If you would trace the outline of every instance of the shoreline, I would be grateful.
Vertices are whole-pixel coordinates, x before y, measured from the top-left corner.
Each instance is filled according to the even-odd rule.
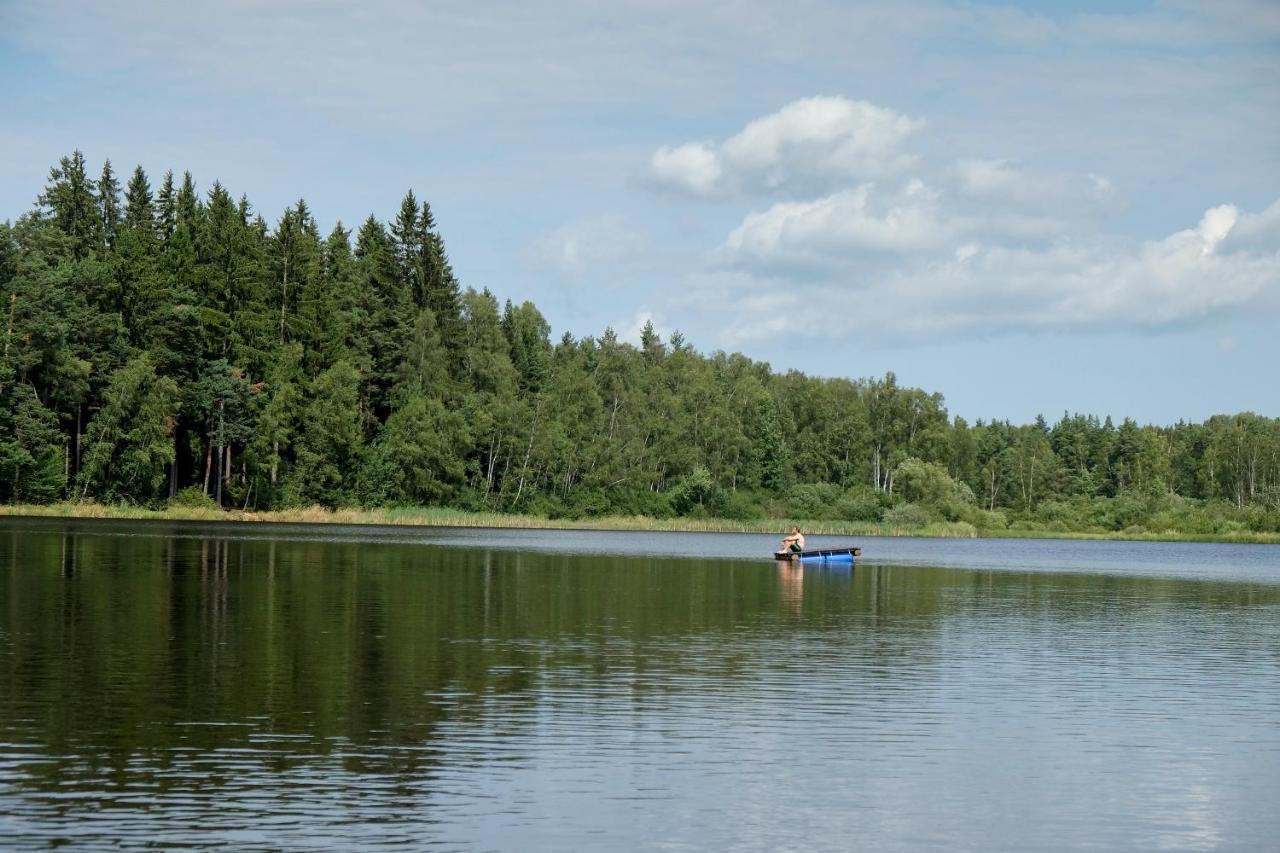
[[[877,522],[819,521],[800,519],[761,519],[747,520],[608,516],[588,519],[554,519],[535,516],[424,507],[373,509],[327,509],[319,506],[275,511],[246,511],[205,507],[168,507],[164,509],[148,509],[136,506],[65,502],[45,505],[0,505],[0,517],[260,523],[522,529],[599,530],[671,532],[724,532],[771,534],[797,523],[809,535],[935,538],[997,538],[1193,542],[1240,544],[1280,544],[1280,533],[1241,532],[1226,534],[1194,534],[1177,531],[1143,532],[1052,531],[1015,528],[982,531],[965,522],[936,522],[917,529],[898,527]]]

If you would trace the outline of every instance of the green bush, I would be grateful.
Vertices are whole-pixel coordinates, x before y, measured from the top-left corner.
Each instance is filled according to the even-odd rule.
[[[628,516],[644,516],[652,518],[670,518],[676,514],[672,505],[672,497],[670,493],[645,490],[643,491],[629,491],[611,495],[609,505],[609,514]]]
[[[883,517],[884,507],[880,493],[868,488],[856,488],[848,491],[836,502],[833,508],[833,517],[841,520],[860,521],[878,521]]]
[[[727,495],[715,482],[708,470],[698,465],[671,490],[670,500],[672,509],[679,515],[698,518],[713,517],[722,517],[727,507]]]
[[[169,506],[185,508],[199,508],[218,509],[218,504],[199,487],[193,485],[181,489],[169,502]]]
[[[883,519],[884,523],[895,528],[908,529],[916,529],[924,527],[933,520],[928,510],[918,504],[904,503],[887,510],[884,514]]]
[[[753,520],[765,517],[764,510],[760,503],[749,492],[740,490],[735,492],[729,493],[725,502],[723,513],[724,518],[735,520]]]
[[[838,518],[836,506],[844,494],[838,485],[827,483],[810,483],[794,486],[788,491],[785,499],[786,513],[789,517],[821,520]]]

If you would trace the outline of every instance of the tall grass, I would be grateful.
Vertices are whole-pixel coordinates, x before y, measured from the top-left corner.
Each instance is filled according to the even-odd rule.
[[[978,533],[972,525],[962,522],[941,522],[915,529],[874,522],[820,521],[801,519],[773,519],[737,520],[710,518],[654,518],[646,516],[613,516],[583,519],[551,519],[537,516],[488,512],[471,512],[447,508],[421,507],[374,509],[328,509],[321,506],[260,512],[197,506],[173,506],[163,509],[151,509],[130,505],[107,505],[96,503],[63,502],[45,505],[0,505],[0,516],[28,516],[74,518],[178,520],[209,522],[224,521],[255,522],[551,529],[772,533],[788,530],[793,523],[810,535],[974,537]]]
[[[0,505],[0,516],[161,520],[215,522],[251,522],[533,529],[564,529],[751,533],[772,534],[787,530],[794,524],[810,535],[977,538],[1038,538],[1265,543],[1280,543],[1280,534],[1239,531],[1221,534],[1193,534],[1173,530],[1133,532],[1083,532],[1007,529],[978,529],[968,522],[936,522],[920,527],[897,526],[887,523],[797,519],[787,518],[744,520],[705,518],[655,518],[644,516],[614,516],[584,519],[551,519],[538,516],[424,507],[372,509],[329,509],[319,506],[263,512],[225,509],[209,506],[173,506],[163,509],[151,509],[130,505],[109,505],[87,502],[67,502],[44,505]]]

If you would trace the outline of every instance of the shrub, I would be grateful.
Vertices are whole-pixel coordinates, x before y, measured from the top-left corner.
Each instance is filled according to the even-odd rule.
[[[197,508],[218,509],[217,503],[198,486],[193,485],[181,489],[169,502],[170,506],[185,508]]]
[[[933,520],[928,510],[918,504],[904,503],[885,511],[883,518],[884,523],[896,528],[909,529],[916,529],[924,527]]]
[[[879,521],[883,514],[884,508],[880,494],[869,488],[859,488],[850,490],[836,502],[833,508],[833,514],[835,518],[854,521]]]
[[[943,466],[911,457],[902,461],[894,471],[894,484],[903,497],[909,502],[932,506],[940,506],[956,496],[957,485]],[[971,499],[973,493],[966,489]]]
[[[645,490],[620,492],[611,496],[608,513],[627,516],[644,516],[652,518],[669,518],[676,514],[672,505],[672,497],[670,493]]]
[[[722,516],[726,508],[728,498],[715,482],[707,469],[697,465],[690,474],[682,479],[671,491],[670,499],[672,508],[678,515],[695,517]]]
[[[794,486],[786,494],[786,514],[790,517],[820,520],[838,517],[836,507],[842,496],[842,492],[839,486],[827,483],[811,483]]]
[[[724,518],[736,520],[751,520],[765,517],[763,508],[751,494],[745,491],[737,491],[729,494],[725,502],[723,513]]]

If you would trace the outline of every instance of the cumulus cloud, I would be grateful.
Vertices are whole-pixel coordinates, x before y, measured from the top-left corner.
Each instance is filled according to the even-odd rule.
[[[779,203],[762,212],[752,213],[727,237],[725,252],[732,261],[767,265],[841,263],[849,253],[877,252],[896,253],[933,252],[946,249],[956,237],[956,224],[944,221],[938,208],[939,193],[915,179],[894,193],[879,192],[874,185],[863,185],[812,201]]]
[[[868,264],[889,253],[910,259],[936,255],[972,256],[981,244],[1045,244],[1092,227],[1092,221],[1114,204],[1114,193],[1108,181],[1094,176],[1073,177],[1030,172],[999,160],[957,164],[953,173],[959,178],[941,188],[914,177],[897,184],[862,184],[812,200],[779,202],[764,210],[752,212],[727,237],[720,256],[731,264],[773,268],[790,265],[837,267]]]
[[[866,179],[898,174],[914,162],[914,158],[904,147],[907,140],[925,123],[882,106],[842,97],[810,97],[790,103],[778,111],[750,122],[742,131],[720,143],[699,141],[658,148],[649,161],[649,178],[660,187],[697,197],[721,197],[744,193],[771,192],[834,180]]]
[[[1206,209],[1197,224],[1156,239],[1140,240],[1107,233],[1107,219],[1125,205],[1112,180],[1095,173],[1048,171],[1000,157],[941,160],[912,156],[905,145],[925,124],[887,108],[843,98],[808,98],[756,120],[724,142],[702,141],[657,150],[648,169],[655,183],[697,197],[752,199],[784,189],[786,197],[747,212],[712,254],[711,273],[690,278],[690,289],[711,288],[707,310],[731,316],[721,342],[733,346],[786,328],[797,315],[832,318],[818,327],[842,336],[855,323],[860,333],[895,340],[999,334],[1020,331],[1160,330],[1211,321],[1249,311],[1280,309],[1280,201],[1257,213],[1226,204]]]
[[[772,310],[755,312],[747,296],[768,301],[770,292],[829,317],[846,319],[825,324],[833,334],[845,334],[850,323],[862,333],[899,341],[1037,330],[1088,332],[1119,329],[1160,330],[1280,306],[1280,236],[1278,202],[1259,214],[1242,213],[1228,204],[1207,210],[1196,225],[1150,241],[1084,240],[1034,247],[961,243],[945,255],[924,252],[858,276],[860,247],[849,241],[829,246],[831,271],[824,275],[809,264],[780,279],[777,264],[738,280],[741,296],[724,300],[734,307],[735,342],[764,328],[776,315]],[[1235,239],[1242,228],[1247,239]]]
[[[1257,214],[1241,213],[1231,206],[1229,213],[1222,214],[1224,220],[1229,218],[1231,224],[1221,240],[1226,251],[1251,250],[1265,252],[1269,250],[1274,252],[1280,249],[1280,200],[1278,200]]]

